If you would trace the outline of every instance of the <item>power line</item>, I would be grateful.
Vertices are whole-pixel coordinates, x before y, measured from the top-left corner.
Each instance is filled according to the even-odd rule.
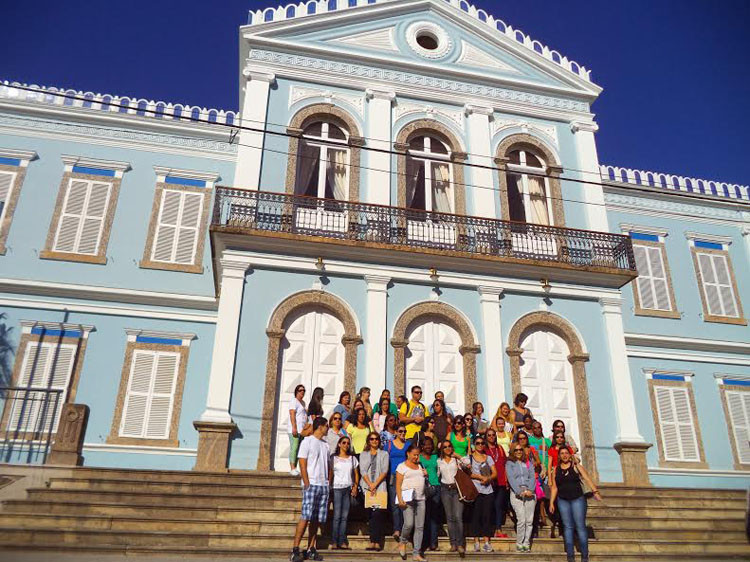
[[[263,128],[249,127],[206,120],[186,115],[178,119],[233,129],[237,129],[289,138],[301,138],[286,132],[278,132]],[[525,175],[596,186],[606,187],[601,181],[593,181],[575,178],[551,176],[547,174],[524,171]],[[87,103],[93,103],[91,99],[63,93],[46,91],[19,85],[10,87],[32,92],[46,94]],[[702,200],[716,202],[716,198],[693,193],[689,194],[677,191],[667,191],[673,195],[683,196],[693,200]],[[485,169],[497,172],[505,172],[509,171],[493,166],[462,162],[461,166],[472,168]],[[394,150],[363,146],[359,149],[399,156],[405,154]],[[289,152],[267,148],[233,143],[239,146],[290,156]],[[651,194],[660,193],[659,188],[636,187],[632,184],[628,184],[628,189]],[[553,197],[549,194],[549,198],[563,201],[600,206],[607,204]],[[323,144],[336,148],[341,148],[341,144],[323,139],[316,139],[316,143]],[[367,169],[393,175],[407,175],[391,170],[384,170],[359,166],[360,169]],[[479,189],[486,189],[499,192],[499,190],[493,187],[463,183],[462,185]],[[161,111],[140,108],[135,111],[157,115],[165,115]],[[130,106],[108,102],[108,106],[131,110]],[[718,199],[718,201],[728,202],[747,203],[742,199]],[[582,171],[563,167],[563,171]],[[347,166],[353,166],[350,162]]]

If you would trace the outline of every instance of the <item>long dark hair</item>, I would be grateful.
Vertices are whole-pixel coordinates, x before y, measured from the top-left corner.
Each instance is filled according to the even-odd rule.
[[[346,452],[349,455],[351,455],[351,439],[348,434],[340,437],[338,441],[335,449],[334,456],[338,456],[341,452],[341,443],[344,439],[349,441],[349,447],[347,447]]]
[[[324,390],[320,387],[316,387],[313,391],[308,408],[308,415],[322,416],[323,414],[322,404],[321,403],[324,397]]]
[[[358,408],[352,413],[353,420],[351,423],[356,426],[358,423],[359,413],[362,412],[364,413],[364,420],[363,422],[365,426],[369,425],[370,421],[369,417],[365,408]]]
[[[455,429],[456,422],[457,423],[462,423],[463,425],[463,432],[459,434],[466,438],[467,434],[467,429],[465,420],[464,416],[460,415],[458,415],[454,418],[453,423],[452,431],[454,434],[458,434]]]

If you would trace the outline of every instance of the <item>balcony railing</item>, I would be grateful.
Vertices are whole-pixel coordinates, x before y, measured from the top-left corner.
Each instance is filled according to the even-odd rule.
[[[485,218],[423,211],[404,208],[268,192],[217,187],[213,221],[215,227],[302,236],[403,248],[461,252],[468,255],[502,257],[517,260],[563,264],[571,266],[612,268],[624,273],[635,272],[635,262],[630,238],[618,234],[548,226]]]
[[[0,462],[20,464],[43,464],[49,451],[53,435],[56,431],[62,406],[63,390],[52,389],[0,386],[0,401],[2,405],[0,419]]]

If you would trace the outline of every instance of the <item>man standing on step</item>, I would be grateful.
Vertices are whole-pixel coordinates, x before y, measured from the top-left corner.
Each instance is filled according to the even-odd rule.
[[[328,431],[328,423],[325,417],[317,417],[313,422],[313,435],[302,441],[298,455],[299,467],[302,479],[303,493],[301,516],[296,528],[293,547],[290,558],[290,562],[301,562],[305,560],[322,561],[323,557],[316,550],[317,531],[320,525],[325,523],[327,518],[329,498],[329,448],[325,437]],[[309,523],[308,546],[305,553],[300,552],[299,546]]]

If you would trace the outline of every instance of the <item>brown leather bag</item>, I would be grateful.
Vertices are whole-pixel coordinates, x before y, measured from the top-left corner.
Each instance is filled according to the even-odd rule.
[[[460,500],[466,503],[472,502],[478,497],[478,492],[470,475],[460,468],[456,474],[455,479],[458,495]]]

